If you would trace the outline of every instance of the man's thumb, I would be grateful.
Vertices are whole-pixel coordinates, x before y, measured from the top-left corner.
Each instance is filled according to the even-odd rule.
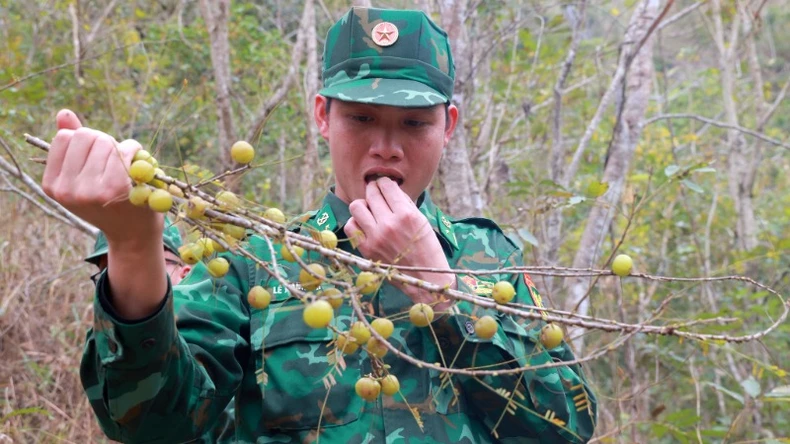
[[[58,112],[56,118],[58,130],[63,129],[68,129],[75,130],[81,128],[82,126],[79,119],[73,111],[67,109],[63,109]]]

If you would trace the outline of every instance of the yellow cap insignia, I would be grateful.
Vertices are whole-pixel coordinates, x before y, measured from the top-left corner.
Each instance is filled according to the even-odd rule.
[[[387,22],[383,22],[376,25],[373,29],[371,36],[375,44],[384,47],[393,45],[397,41],[399,33],[397,27],[393,23]]]

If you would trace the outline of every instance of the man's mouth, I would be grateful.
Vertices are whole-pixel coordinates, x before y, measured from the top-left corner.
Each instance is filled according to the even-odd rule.
[[[382,177],[387,177],[398,184],[399,186],[403,184],[403,180],[402,178],[390,175],[382,174],[369,174],[364,177],[364,179],[366,184],[376,180]]]

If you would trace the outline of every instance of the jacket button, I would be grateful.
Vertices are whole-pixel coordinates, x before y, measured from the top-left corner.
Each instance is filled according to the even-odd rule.
[[[140,346],[144,349],[148,349],[154,346],[156,342],[157,341],[153,338],[149,338],[142,340]]]

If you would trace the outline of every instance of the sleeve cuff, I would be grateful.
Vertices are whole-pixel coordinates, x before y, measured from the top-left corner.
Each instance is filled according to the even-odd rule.
[[[121,318],[115,311],[110,302],[110,288],[106,270],[101,275],[96,287],[94,302],[94,337],[101,364],[121,369],[133,369],[145,367],[151,362],[160,359],[172,346],[176,339],[175,319],[173,309],[172,288],[168,277],[167,292],[159,308],[151,315],[143,319],[131,321]]]

